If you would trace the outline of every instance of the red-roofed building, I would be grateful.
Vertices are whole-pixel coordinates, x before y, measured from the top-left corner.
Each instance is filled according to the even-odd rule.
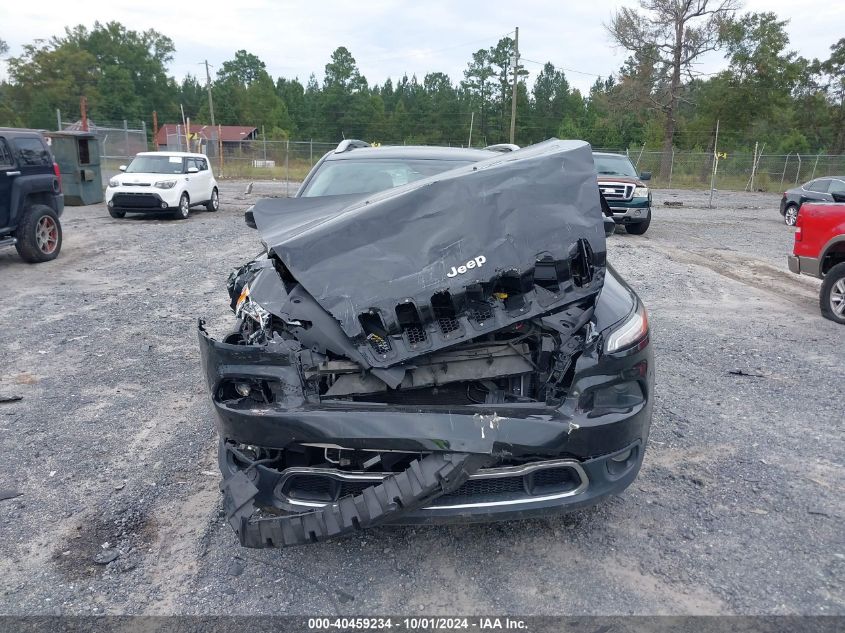
[[[159,128],[155,140],[157,150],[175,150],[185,149],[186,145],[185,136],[185,127],[181,124],[164,124]],[[219,126],[220,134],[223,144],[233,144],[257,139],[258,129],[252,126],[235,126],[223,125]],[[209,144],[216,144],[218,139],[218,126],[203,125],[191,122],[190,131],[192,139],[198,138]]]

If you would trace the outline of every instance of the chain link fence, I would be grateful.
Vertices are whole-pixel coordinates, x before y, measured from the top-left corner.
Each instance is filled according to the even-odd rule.
[[[777,192],[820,176],[845,175],[845,155],[807,154],[792,153],[784,155],[720,152],[713,188],[725,190]],[[215,143],[205,148],[222,177],[258,180],[267,179],[300,182],[324,153],[337,147],[334,143],[303,141],[263,141],[259,140],[223,144],[223,159],[221,164],[219,150]],[[705,152],[675,151],[666,156],[670,167],[668,177],[661,177],[660,172],[664,157],[664,152],[630,148],[623,150],[601,149],[627,154],[639,172],[648,171],[652,173],[651,185],[656,188],[709,189],[714,166],[714,154]]]
[[[148,138],[145,121],[137,121],[105,122],[88,120],[88,131],[96,136],[99,145],[103,186],[106,186],[110,178],[119,173],[119,166],[126,164],[138,153],[149,150]],[[57,121],[59,130],[72,131],[82,131],[82,120],[63,123],[60,113]]]
[[[220,141],[214,128],[209,127],[204,130],[202,136],[193,136],[189,141],[182,132],[168,133],[166,139],[167,144],[166,149],[170,151],[190,151],[203,153],[208,156],[217,176],[223,178],[284,181],[286,185],[285,195],[293,195],[295,184],[302,181],[313,166],[325,153],[336,148],[336,143],[307,141],[267,140],[262,139],[245,141]]]
[[[166,135],[167,146],[158,149],[201,152],[209,156],[216,175],[221,178],[282,181],[286,183],[286,194],[292,194],[296,183],[301,182],[316,162],[326,153],[337,147],[336,143],[310,141],[276,140],[220,141],[215,128],[207,127],[201,136],[194,135],[190,141],[181,133]],[[735,152],[720,150],[716,166],[714,189],[777,192],[821,176],[845,175],[845,155],[813,154],[765,154],[764,147],[758,152]],[[626,154],[639,172],[652,172],[651,187],[658,188],[710,189],[716,158],[713,153],[675,150],[670,154],[638,147],[624,149],[612,148],[593,149]],[[89,120],[89,131],[96,135],[100,147],[103,183],[119,172],[119,166],[128,163],[137,153],[151,149],[146,124],[142,121],[105,122]],[[58,121],[59,129],[81,130],[81,121],[63,123],[59,114]],[[665,159],[669,167],[666,177],[660,174]]]
[[[777,192],[822,176],[845,175],[845,155],[811,154],[791,154],[735,153],[720,150],[713,187],[724,190]],[[676,150],[667,155],[660,151],[651,151],[640,148],[629,148],[624,150],[604,149],[599,151],[613,151],[626,154],[639,172],[652,172],[653,176],[651,183],[654,188],[700,188],[709,189],[713,175],[715,154],[705,152],[693,152]],[[660,171],[665,155],[670,166],[668,177],[662,177]]]

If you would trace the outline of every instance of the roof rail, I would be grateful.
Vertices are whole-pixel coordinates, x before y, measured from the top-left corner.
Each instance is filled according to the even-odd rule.
[[[335,154],[343,153],[347,151],[351,151],[352,149],[359,148],[371,147],[371,145],[364,141],[353,139],[344,139],[339,143],[337,147],[334,151]]]
[[[484,148],[485,150],[498,152],[505,153],[515,151],[520,149],[519,145],[508,143],[501,143],[488,146]]]

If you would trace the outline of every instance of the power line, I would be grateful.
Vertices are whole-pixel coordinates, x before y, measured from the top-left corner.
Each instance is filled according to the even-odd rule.
[[[556,69],[564,70],[564,71],[578,74],[597,77],[601,78],[603,75],[578,70],[556,65],[552,62],[540,62],[523,57],[521,57],[522,60],[527,62],[536,64],[541,66],[545,66],[545,63],[552,63]]]

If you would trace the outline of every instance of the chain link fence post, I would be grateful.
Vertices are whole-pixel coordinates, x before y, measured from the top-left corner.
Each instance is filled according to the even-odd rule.
[[[674,145],[672,148],[672,152],[670,164],[669,180],[668,184],[668,188],[672,188],[672,181],[674,169],[675,151]]]
[[[289,140],[285,140],[285,170],[286,192],[286,197],[290,197],[289,192],[290,181],[289,160],[290,149]]]

